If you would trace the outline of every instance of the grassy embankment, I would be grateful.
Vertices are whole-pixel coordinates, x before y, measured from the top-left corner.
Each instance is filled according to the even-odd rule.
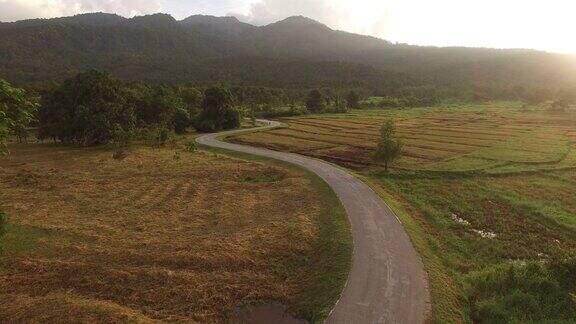
[[[527,109],[516,103],[493,103],[493,104],[399,110],[368,110],[339,115],[323,115],[284,119],[289,128],[235,137],[232,141],[296,152],[324,159],[353,169],[379,192],[398,214],[424,260],[429,274],[433,303],[433,314],[435,322],[496,322],[558,320],[569,321],[576,317],[576,263],[569,258],[576,255],[576,201],[573,194],[576,190],[576,115],[573,111],[558,115],[538,109]],[[387,117],[397,120],[398,133],[405,143],[405,154],[397,163],[393,171],[385,175],[368,157],[376,142],[379,128]]]
[[[11,147],[12,156],[0,159],[0,198],[3,210],[9,217],[0,244],[0,318],[16,321],[65,321],[72,318],[82,321],[124,321],[147,322],[158,320],[178,321],[223,322],[237,307],[259,303],[278,302],[287,306],[290,312],[316,321],[325,317],[338,297],[350,266],[351,242],[348,222],[336,197],[322,181],[301,169],[267,160],[220,154],[205,149],[191,155],[179,147],[158,149],[137,147],[122,161],[112,159],[112,151],[105,149],[83,149],[50,145],[28,144]]]

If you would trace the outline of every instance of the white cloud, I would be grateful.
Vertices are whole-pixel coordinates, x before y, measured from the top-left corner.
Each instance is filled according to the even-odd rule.
[[[290,1],[282,0],[254,0],[250,6],[246,14],[231,13],[243,21],[258,25],[263,25],[278,21],[290,16],[301,15],[317,20],[333,28],[348,31],[373,35],[380,37],[386,37],[390,18],[388,8],[384,4],[385,2],[377,0],[358,0],[354,1],[346,0],[294,0]]]
[[[328,1],[308,0],[294,0],[290,1],[280,0],[264,0],[264,1],[252,3],[250,8],[248,14],[242,16],[243,19],[249,22],[260,25],[278,21],[290,16],[297,15],[304,15],[316,19],[328,24],[335,23],[343,18],[344,13],[339,11],[339,8],[333,5],[333,2]]]
[[[115,13],[128,17],[140,14],[146,14],[160,11],[162,8],[160,0],[0,0],[0,21],[12,21],[33,18],[47,18],[74,15],[75,14],[91,12],[101,12]]]

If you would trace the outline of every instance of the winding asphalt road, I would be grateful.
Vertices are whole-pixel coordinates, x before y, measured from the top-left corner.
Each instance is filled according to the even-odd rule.
[[[428,318],[430,311],[430,296],[427,283],[427,278],[423,264],[398,218],[371,188],[344,170],[322,161],[296,154],[275,151],[219,141],[218,137],[239,133],[244,130],[236,130],[220,133],[203,135],[196,140],[199,144],[271,158],[291,163],[306,168],[324,179],[336,193],[344,206],[351,223],[354,244],[352,268],[341,297],[326,322],[331,323],[424,323]],[[251,131],[264,130],[281,126],[278,122],[260,120],[267,125],[249,130]]]

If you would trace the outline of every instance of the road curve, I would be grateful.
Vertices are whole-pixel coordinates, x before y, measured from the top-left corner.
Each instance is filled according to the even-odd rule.
[[[204,135],[197,138],[197,142],[203,145],[246,153],[275,159],[291,163],[306,168],[321,177],[334,190],[344,206],[351,224],[354,245],[352,266],[347,282],[340,299],[326,321],[328,323],[422,323],[427,320],[430,312],[430,296],[427,283],[427,277],[421,259],[413,247],[409,238],[397,217],[371,188],[344,170],[322,161],[296,154],[275,151],[219,141],[217,137],[243,132],[243,129]],[[267,125],[249,130],[256,131],[279,127],[279,122],[260,120]]]

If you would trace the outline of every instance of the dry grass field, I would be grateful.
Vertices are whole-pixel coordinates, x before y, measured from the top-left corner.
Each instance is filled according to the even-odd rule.
[[[353,169],[379,192],[395,210],[408,230],[427,267],[432,291],[435,322],[527,322],[549,320],[572,322],[576,316],[576,263],[573,258],[576,253],[576,111],[553,114],[542,109],[526,108],[516,103],[490,103],[465,106],[400,110],[366,110],[337,115],[317,115],[283,119],[288,127],[263,133],[242,135],[229,139],[234,142],[246,143],[295,152],[327,160]],[[370,159],[371,150],[375,147],[380,127],[387,118],[395,118],[399,135],[405,144],[405,153],[390,173],[386,173]]]
[[[289,127],[256,134],[239,135],[233,138],[233,142],[258,144],[272,148],[286,150],[321,158],[356,169],[363,169],[372,164],[369,154],[375,146],[381,125],[386,118],[393,118],[397,121],[398,133],[406,146],[402,159],[396,164],[396,169],[438,171],[484,171],[492,173],[506,172],[511,169],[518,171],[532,169],[536,163],[538,168],[559,169],[576,167],[576,152],[573,148],[576,141],[576,117],[572,113],[568,119],[566,115],[549,114],[543,111],[525,111],[519,106],[509,103],[496,103],[478,106],[436,109],[416,109],[400,111],[366,111],[337,115],[325,115],[283,119]]]
[[[301,170],[268,161],[245,159],[202,150],[193,154],[174,148],[157,149],[137,147],[122,162],[112,158],[112,151],[104,149],[84,149],[44,144],[24,144],[11,147],[11,156],[0,159],[0,198],[2,209],[9,217],[6,232],[0,241],[0,318],[13,322],[66,322],[72,319],[79,322],[152,322],[156,321],[223,322],[240,306],[273,302],[286,305],[291,312],[312,320],[322,319],[332,307],[346,278],[350,260],[351,242],[347,220],[335,196],[320,180]]]

